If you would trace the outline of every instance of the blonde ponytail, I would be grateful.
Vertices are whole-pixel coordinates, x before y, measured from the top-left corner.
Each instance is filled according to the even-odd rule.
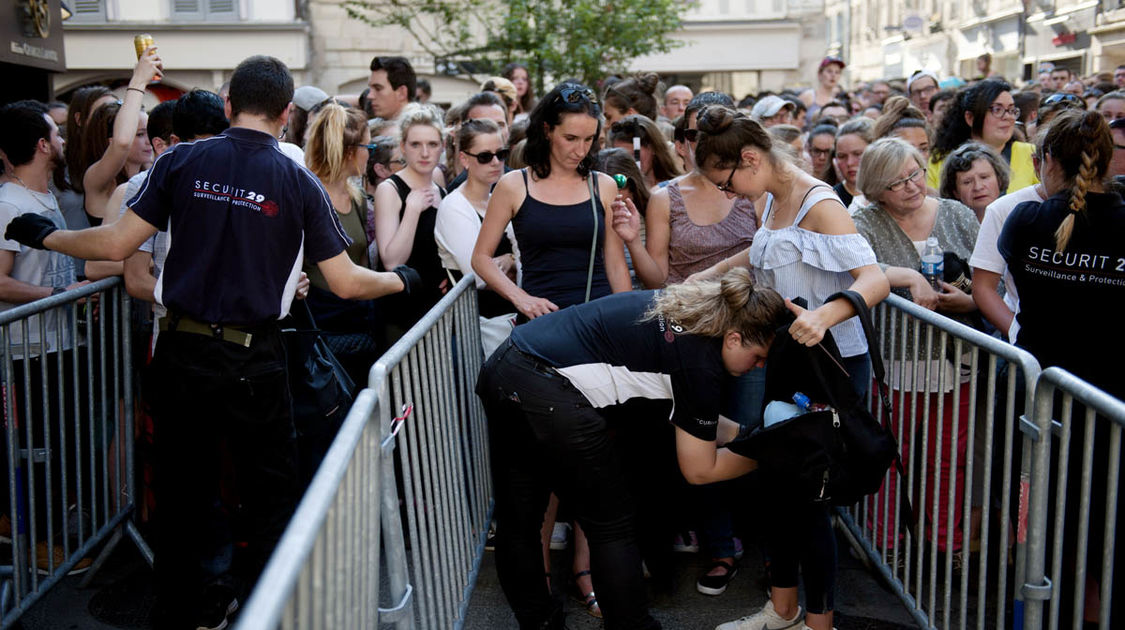
[[[308,140],[305,149],[306,166],[324,182],[334,182],[346,178],[349,174],[345,172],[347,158],[352,156],[356,146],[362,139],[367,124],[363,113],[353,108],[347,108],[335,103],[331,103],[321,108],[311,123]]]

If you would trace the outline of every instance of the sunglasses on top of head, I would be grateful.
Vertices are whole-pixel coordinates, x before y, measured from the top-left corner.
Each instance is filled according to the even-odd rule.
[[[570,104],[579,103],[585,101],[596,105],[598,101],[592,90],[583,86],[569,85],[560,90],[556,98]]]
[[[485,151],[476,154],[462,150],[462,152],[471,157],[475,158],[479,164],[486,165],[492,162],[494,158],[499,160],[501,163],[505,163],[511,152],[509,148],[504,148],[495,152]]]
[[[1045,98],[1042,102],[1043,106],[1056,104],[1061,102],[1073,106],[1079,106],[1085,109],[1086,103],[1082,98],[1076,95],[1068,93],[1055,93]]]

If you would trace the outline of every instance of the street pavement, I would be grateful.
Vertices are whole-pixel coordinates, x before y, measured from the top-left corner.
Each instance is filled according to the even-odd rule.
[[[78,589],[80,575],[66,578],[30,609],[15,627],[27,630],[147,630],[150,626],[149,616],[153,605],[152,572],[130,545],[122,543],[88,589]],[[705,596],[696,591],[694,582],[707,563],[700,554],[674,554],[676,579],[672,593],[654,599],[651,611],[667,630],[709,630],[719,624],[757,611],[766,601],[761,557],[751,544],[741,562],[740,572],[723,595],[716,597]],[[901,602],[888,590],[851,554],[841,538],[839,549],[835,625],[838,630],[898,630],[917,627]],[[517,626],[497,581],[492,552],[486,552],[464,626],[466,630],[515,630]],[[602,621],[587,615],[578,600],[567,597],[569,630],[600,630],[603,626]],[[565,584],[563,567],[568,564],[567,552],[553,552],[554,584]]]

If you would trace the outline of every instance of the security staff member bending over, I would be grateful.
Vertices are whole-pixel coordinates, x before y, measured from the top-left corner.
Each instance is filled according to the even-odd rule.
[[[172,147],[155,162],[148,180],[116,223],[79,231],[57,230],[52,222],[32,213],[15,219],[7,226],[6,237],[33,247],[50,249],[88,260],[123,260],[159,229],[170,233],[169,252],[154,293],[168,311],[153,359],[157,516],[156,565],[159,628],[218,628],[237,607],[236,588],[251,586],[285,527],[297,500],[294,436],[279,319],[287,315],[304,259],[315,261],[335,294],[343,298],[370,299],[411,289],[419,279],[409,267],[379,273],[353,265],[344,249],[350,243],[319,180],[279,151],[277,139],[287,120],[294,84],[286,66],[274,57],[254,56],[241,62],[233,73],[225,108],[232,127],[218,136]],[[200,556],[209,546],[203,524],[219,481],[219,442],[226,441],[236,468],[236,484],[247,522],[248,560],[242,575],[205,585],[200,576]]]
[[[658,293],[651,291],[621,293],[547,314],[517,328],[482,367],[477,388],[489,421],[493,479],[496,486],[496,564],[500,583],[522,629],[563,629],[563,616],[546,587],[539,531],[551,490],[572,507],[590,542],[592,576],[608,630],[658,629],[660,625],[646,611],[644,582],[633,520],[635,507],[604,409],[639,398],[667,402],[681,471],[690,483],[702,484],[733,478],[754,470],[756,462],[718,446],[735,437],[739,425],[719,416],[720,384],[725,375],[740,375],[764,363],[773,335],[788,311],[783,300],[773,289],[754,287],[747,269],[730,270],[721,280],[673,285]]]

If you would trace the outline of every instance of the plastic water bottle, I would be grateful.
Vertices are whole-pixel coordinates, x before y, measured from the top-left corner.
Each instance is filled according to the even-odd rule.
[[[944,253],[940,246],[936,237],[931,236],[927,240],[921,259],[921,272],[934,290],[940,292],[942,289],[941,285],[944,278]]]

